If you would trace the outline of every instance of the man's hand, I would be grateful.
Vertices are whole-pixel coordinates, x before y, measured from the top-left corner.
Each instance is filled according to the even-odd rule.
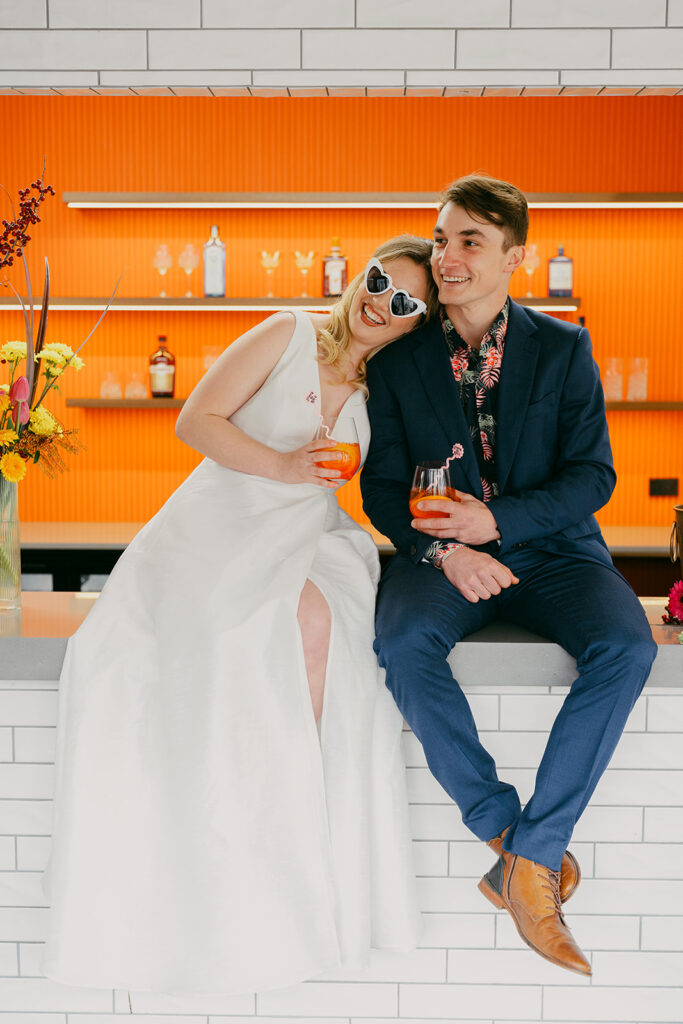
[[[443,513],[441,518],[414,519],[411,524],[414,529],[439,539],[454,539],[465,544],[481,545],[501,537],[495,518],[485,503],[464,492],[458,491],[459,502],[446,498],[437,501],[432,499],[428,502],[418,503],[418,507],[422,507]]]
[[[463,547],[455,550],[446,557],[442,564],[442,571],[452,585],[471,603],[476,603],[480,600],[486,600],[512,585],[519,583],[519,579],[504,565],[488,554]]]

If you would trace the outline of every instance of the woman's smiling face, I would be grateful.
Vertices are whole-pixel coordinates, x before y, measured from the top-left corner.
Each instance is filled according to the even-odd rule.
[[[390,302],[394,288],[405,291],[410,295],[425,302],[427,297],[427,270],[406,256],[382,262],[382,267],[392,279],[393,287],[380,295],[368,293],[363,281],[353,298],[349,312],[349,323],[350,331],[354,339],[368,349],[373,349],[394,340],[414,329],[421,321],[419,315],[407,317],[395,317],[390,310]]]

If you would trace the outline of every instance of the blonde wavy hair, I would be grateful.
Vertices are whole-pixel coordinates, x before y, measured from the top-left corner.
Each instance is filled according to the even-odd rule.
[[[326,327],[318,329],[317,334],[319,355],[317,360],[322,364],[329,365],[338,371],[340,380],[346,379],[342,364],[350,343],[349,315],[352,302],[358,290],[364,281],[364,273],[360,272],[348,285],[341,298],[331,309],[329,322]],[[427,283],[426,314],[415,318],[414,330],[423,322],[437,315],[439,309],[438,292],[432,276],[430,262],[433,244],[432,240],[405,234],[393,238],[379,246],[372,255],[384,263],[404,256],[425,269]],[[358,376],[350,382],[356,389],[361,390],[367,395],[366,374],[367,360],[384,346],[380,345],[369,353],[359,364]]]

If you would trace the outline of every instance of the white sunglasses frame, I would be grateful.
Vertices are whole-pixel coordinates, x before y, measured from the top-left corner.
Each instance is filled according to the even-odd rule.
[[[393,293],[390,302],[390,312],[392,316],[401,319],[407,319],[427,312],[427,306],[425,302],[411,295],[403,289],[398,289],[393,285],[393,281],[391,277],[384,269],[379,259],[373,256],[368,262],[364,271],[364,284],[366,291],[369,295],[382,295],[389,291]],[[404,295],[409,299],[416,303],[418,308],[414,312],[403,314],[395,314],[391,308],[391,302],[396,294]],[[388,282],[388,287],[380,292],[372,292],[368,287],[368,274],[370,270],[375,268],[378,269],[382,276],[386,278]]]

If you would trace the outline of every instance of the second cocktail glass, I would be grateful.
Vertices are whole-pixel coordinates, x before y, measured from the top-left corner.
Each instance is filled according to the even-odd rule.
[[[449,470],[444,464],[435,462],[423,462],[416,467],[410,493],[409,508],[413,518],[437,518],[445,514],[435,510],[431,512],[428,508],[418,509],[418,502],[429,503],[447,498],[456,501],[461,501],[451,484]]]

